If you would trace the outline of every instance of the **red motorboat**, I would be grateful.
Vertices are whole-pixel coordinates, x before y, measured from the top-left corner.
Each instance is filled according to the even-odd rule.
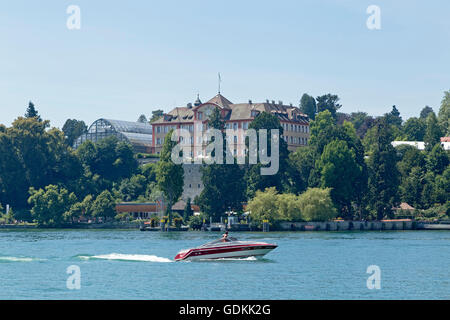
[[[175,256],[175,261],[190,260],[215,259],[232,258],[261,257],[277,247],[277,245],[263,242],[244,241],[240,241],[232,237],[227,237],[229,238],[216,240],[195,248],[187,249],[181,251]]]

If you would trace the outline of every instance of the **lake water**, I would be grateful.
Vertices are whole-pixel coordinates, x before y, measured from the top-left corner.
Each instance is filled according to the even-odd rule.
[[[179,250],[200,245],[219,237],[221,233],[195,232],[141,232],[136,230],[0,230],[0,299],[450,299],[450,231],[324,232],[236,233],[230,235],[242,240],[258,240],[277,243],[279,247],[260,260],[255,259],[190,262],[173,262],[173,258]],[[81,288],[77,290],[68,290],[66,283],[68,277],[67,268],[72,265],[79,266],[81,273]],[[380,268],[380,290],[367,288],[367,267],[374,264]]]

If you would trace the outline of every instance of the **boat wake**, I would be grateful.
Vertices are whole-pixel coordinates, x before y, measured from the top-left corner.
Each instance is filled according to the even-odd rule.
[[[146,255],[130,254],[110,253],[112,254],[96,255],[82,255],[76,256],[80,259],[85,260],[108,260],[127,261],[144,262],[148,262],[169,263],[174,261],[167,258],[160,257],[153,255]]]
[[[199,261],[257,261],[261,260],[256,257],[252,256],[249,257],[237,258],[222,258],[206,259],[208,258],[202,259],[197,260]]]
[[[35,258],[27,257],[20,257],[4,256],[0,256],[0,263],[4,263],[21,262],[28,262],[39,261],[43,261],[44,259]]]

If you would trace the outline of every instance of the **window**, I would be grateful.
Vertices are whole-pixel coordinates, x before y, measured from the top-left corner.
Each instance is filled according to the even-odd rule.
[[[199,112],[198,115],[198,119],[201,120],[202,120],[202,116],[203,116],[202,112]]]
[[[233,123],[233,129],[236,130],[237,130],[238,127],[238,123]]]
[[[161,128],[162,127],[158,126],[155,128],[157,129],[157,133],[160,133],[161,132]]]
[[[244,122],[243,125],[243,129],[247,130],[248,128],[248,122]]]
[[[234,143],[238,143],[238,137],[236,136],[234,136]]]
[[[198,188],[201,188],[201,186],[202,185],[198,184]]]

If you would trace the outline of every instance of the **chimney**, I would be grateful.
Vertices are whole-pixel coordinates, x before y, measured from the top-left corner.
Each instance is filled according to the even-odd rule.
[[[269,103],[269,99],[266,99],[266,103],[270,104]]]
[[[283,104],[283,103],[280,99],[279,101],[279,105],[282,106]]]
[[[275,104],[275,100],[272,100],[272,104]]]
[[[187,106],[188,109],[191,109],[192,107],[192,103],[188,103]]]
[[[252,100],[249,100],[248,103],[251,104],[252,104]]]

